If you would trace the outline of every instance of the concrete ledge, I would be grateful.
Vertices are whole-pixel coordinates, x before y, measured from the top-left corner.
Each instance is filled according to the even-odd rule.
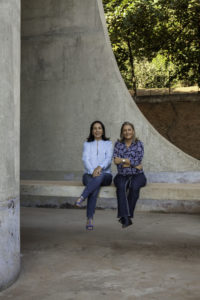
[[[145,174],[147,178],[147,182],[150,183],[195,183],[199,183],[200,185],[200,171],[196,171],[176,172],[149,172],[145,171]],[[63,171],[22,171],[21,169],[20,176],[21,180],[52,181],[77,181],[81,182],[82,180],[83,172],[81,171],[75,171],[71,172]],[[113,176],[113,178],[116,174],[116,172],[112,172]]]
[[[200,184],[188,184],[154,183],[150,183],[145,187],[141,189],[140,196],[141,199],[170,200],[184,200],[191,201],[195,200],[200,201]],[[44,196],[74,197],[79,197],[83,189],[83,186],[81,182],[73,181],[53,181],[21,180],[21,195]],[[110,186],[101,188],[99,196],[101,198],[116,198],[116,189],[113,184]]]
[[[140,199],[137,204],[137,211],[152,211],[173,212],[196,213],[200,213],[200,184],[186,184],[180,183],[176,184],[166,183],[149,183],[146,187],[142,188],[140,194]],[[81,193],[83,189],[82,183],[78,181],[67,181],[21,180],[21,205],[24,206],[47,207],[58,208],[69,208],[74,206],[74,202]],[[114,185],[107,187],[102,187],[99,194],[99,198],[97,202],[97,208],[105,209],[106,208],[117,209],[116,190]],[[86,201],[83,206],[84,208],[86,205]]]
[[[138,103],[146,102],[151,103],[160,103],[172,101],[175,102],[199,102],[200,100],[200,95],[197,93],[179,93],[179,94],[153,95],[141,95],[143,96],[138,95],[136,98],[136,99],[133,97],[137,104]]]

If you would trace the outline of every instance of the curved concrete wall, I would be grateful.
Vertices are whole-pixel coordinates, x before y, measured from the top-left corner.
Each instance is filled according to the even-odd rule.
[[[122,79],[112,52],[107,32],[101,0],[48,0],[44,1],[36,0],[23,1],[22,2],[22,106],[21,156],[22,160],[21,167],[23,171],[78,171],[82,170],[81,154],[83,141],[87,138],[90,123],[96,119],[100,119],[106,124],[107,134],[114,141],[118,138],[121,124],[127,119],[135,124],[137,134],[145,144],[145,157],[144,162],[145,170],[153,172],[168,171],[198,171],[200,167],[199,161],[187,155],[164,139],[146,120],[130,96]]]
[[[20,0],[0,1],[0,39],[1,43],[0,50],[0,134],[0,219],[0,290],[4,289],[14,281],[18,275],[20,268],[20,248],[19,225],[19,100],[20,64]]]

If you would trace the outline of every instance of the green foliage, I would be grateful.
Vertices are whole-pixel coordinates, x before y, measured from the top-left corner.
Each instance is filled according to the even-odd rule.
[[[168,86],[178,80],[186,80],[191,84],[197,83],[200,85],[200,0],[107,0],[103,0],[107,23],[113,50],[115,55],[121,72],[128,87],[133,87],[136,91],[136,85],[150,86],[157,85],[153,87]],[[163,59],[162,68],[160,63]],[[141,77],[143,71],[143,81]]]
[[[125,82],[129,82],[128,87],[133,86],[133,89],[136,89],[135,64],[135,60],[141,60],[146,56],[149,60],[154,57],[159,49],[156,40],[154,32],[154,28],[157,22],[157,17],[155,14],[153,7],[154,0],[143,1],[139,0],[131,1],[126,0],[110,1],[104,1],[104,2],[109,34],[115,55],[122,75],[125,76]]]
[[[150,62],[146,59],[143,60],[137,63],[135,67],[135,72],[137,80],[137,88],[155,88],[155,87],[159,88],[168,87],[177,82],[174,78],[173,82],[170,82],[170,78],[172,78],[176,72],[176,68],[175,67],[171,62],[170,67],[167,63],[167,58],[160,54],[159,54]]]
[[[170,60],[176,65],[177,69],[176,77],[182,80],[186,80],[192,84],[196,83],[200,84],[200,4],[199,0],[178,0],[168,1],[160,0],[159,5],[164,8],[164,17],[165,21],[163,26],[167,29],[167,34],[165,44],[162,46],[163,54],[168,55]]]

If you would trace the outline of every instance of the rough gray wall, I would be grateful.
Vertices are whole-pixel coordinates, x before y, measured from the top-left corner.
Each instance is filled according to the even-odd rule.
[[[20,0],[0,0],[0,39],[1,43],[0,50],[0,134],[0,290],[10,285],[17,278],[20,268],[20,248],[19,225],[19,94],[20,90],[19,86],[20,78]]]
[[[160,136],[144,117],[130,96],[121,77],[112,52],[106,28],[101,0],[22,0],[22,93],[21,168],[25,171],[82,171],[81,155],[83,142],[88,135],[90,123],[96,119],[100,119],[106,124],[107,134],[114,141],[118,138],[121,125],[127,119],[135,124],[137,134],[145,144],[145,158],[144,162],[145,170],[154,172],[163,171],[179,171],[200,170],[200,162],[185,154]]]

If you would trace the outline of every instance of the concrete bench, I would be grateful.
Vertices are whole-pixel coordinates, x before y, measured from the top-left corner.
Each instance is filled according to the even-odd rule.
[[[143,206],[143,211],[145,206],[147,206],[147,210],[178,211],[200,212],[200,184],[166,183],[150,183],[141,189],[140,196],[140,206]],[[79,197],[84,187],[81,182],[75,181],[61,181],[27,180],[21,180],[21,192],[22,204],[25,205],[28,201],[35,202],[35,206],[40,205],[42,196],[43,198],[43,204],[46,203],[47,207],[49,203],[58,201],[60,198],[65,198],[65,204],[66,203],[73,205],[75,198]],[[99,207],[108,208],[116,208],[116,189],[113,185],[106,187],[101,187],[99,195],[100,200]],[[37,199],[39,199],[39,204],[37,205]],[[59,200],[61,202],[64,200]]]

